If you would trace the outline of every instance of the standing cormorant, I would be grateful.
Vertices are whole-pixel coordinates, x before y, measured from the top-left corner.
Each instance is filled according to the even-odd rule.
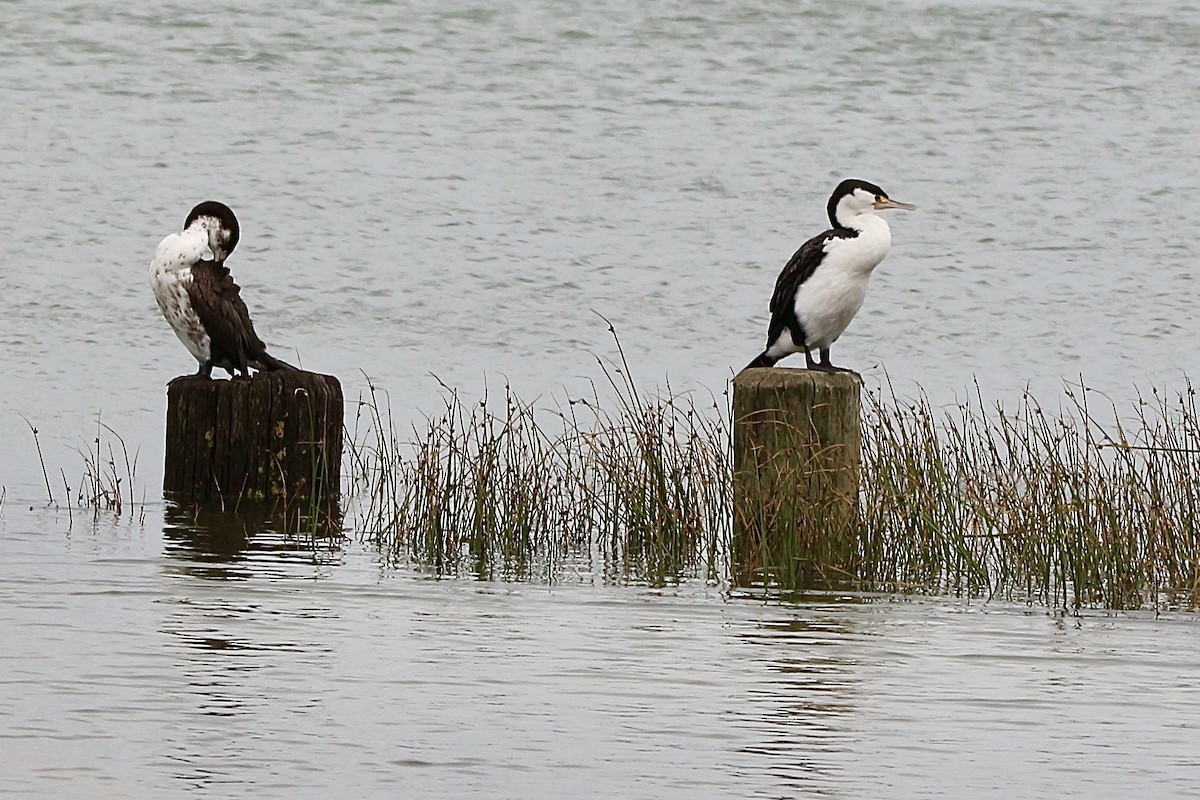
[[[808,240],[795,253],[779,275],[770,304],[771,317],[765,350],[746,367],[770,367],[789,354],[804,352],[808,369],[827,371],[847,371],[830,363],[829,348],[845,330],[863,303],[871,274],[888,252],[891,242],[890,227],[875,211],[892,208],[915,210],[913,205],[892,200],[879,186],[862,180],[848,179],[839,184],[828,201],[827,210],[832,228]],[[812,352],[815,348],[820,351],[821,362],[813,361]]]

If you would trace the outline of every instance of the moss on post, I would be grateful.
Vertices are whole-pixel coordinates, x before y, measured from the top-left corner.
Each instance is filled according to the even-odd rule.
[[[734,504],[733,571],[736,583],[744,585],[761,581],[796,588],[853,576],[857,558],[856,528],[861,456],[861,380],[855,373],[775,368],[743,370],[734,380]]]
[[[343,438],[343,396],[339,381],[332,376],[302,371],[277,371],[229,380],[179,380],[168,386],[164,492],[181,501],[234,500],[266,500],[280,503],[287,509],[327,507],[336,501],[340,484],[340,467]]]

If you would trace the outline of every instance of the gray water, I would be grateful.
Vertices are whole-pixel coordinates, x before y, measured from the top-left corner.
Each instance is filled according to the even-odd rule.
[[[614,355],[601,314],[614,323],[638,380],[708,395],[761,348],[773,279],[794,248],[824,227],[824,200],[841,177],[866,177],[920,210],[892,216],[894,247],[833,359],[860,369],[869,383],[950,401],[978,380],[985,397],[1006,397],[1027,386],[1052,405],[1065,382],[1083,380],[1123,405],[1153,387],[1178,390],[1194,364],[1200,179],[1200,9],[1194,3],[1032,2],[465,4],[78,4],[0,2],[0,286],[0,487],[0,794],[12,796],[323,795],[559,797],[1190,796],[1200,791],[1194,618],[1127,615],[1065,619],[1013,606],[838,598],[768,606],[704,584],[663,591],[568,580],[554,586],[438,581],[387,566],[365,545],[323,551],[258,530],[221,545],[159,503],[165,380],[195,367],[159,316],[145,282],[153,249],[199,199],[223,199],[239,213],[244,236],[232,263],[262,334],[280,356],[338,375],[353,398],[369,376],[388,391],[401,421],[437,410],[440,380],[470,396],[508,380],[525,397],[558,394],[599,376],[594,358]],[[138,454],[140,509],[94,522],[46,505],[30,423],[37,427],[50,474],[76,479],[100,414]]]

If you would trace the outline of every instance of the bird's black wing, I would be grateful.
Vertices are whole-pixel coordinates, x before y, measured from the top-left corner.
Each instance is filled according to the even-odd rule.
[[[240,296],[240,289],[223,262],[199,261],[191,269],[193,280],[188,286],[189,298],[211,341],[213,364],[227,368],[235,367],[247,374],[247,364],[265,355],[265,345],[256,334],[246,305]]]
[[[795,298],[800,286],[810,278],[824,257],[826,244],[833,238],[850,238],[858,234],[851,229],[831,229],[809,239],[795,252],[778,277],[770,304],[771,318],[767,340],[768,348],[776,341],[785,327],[790,327],[800,342],[802,333],[799,321],[795,318]]]

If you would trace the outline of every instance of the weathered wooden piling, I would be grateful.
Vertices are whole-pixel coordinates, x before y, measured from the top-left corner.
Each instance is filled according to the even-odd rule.
[[[733,541],[734,575],[737,582],[778,581],[794,586],[808,578],[843,573],[852,568],[855,547],[854,526],[857,516],[861,458],[860,377],[850,372],[830,373],[791,368],[746,369],[734,378],[733,418],[734,422],[734,536]]]
[[[343,439],[343,395],[339,381],[332,376],[302,371],[260,372],[253,377],[224,380],[179,380],[169,384],[163,490],[177,499],[191,501],[251,499],[279,502],[288,507],[325,506],[336,500],[340,483],[340,468]]]

